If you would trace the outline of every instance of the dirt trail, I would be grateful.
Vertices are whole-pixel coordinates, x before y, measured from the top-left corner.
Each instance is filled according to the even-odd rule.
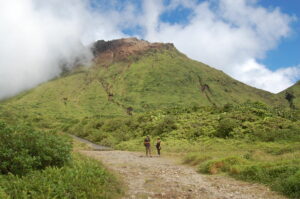
[[[81,151],[81,153],[101,161],[105,165],[109,168],[120,174],[128,185],[128,189],[127,194],[122,198],[127,199],[180,199],[262,199],[284,199],[284,197],[272,192],[266,187],[261,185],[238,181],[225,176],[216,176],[202,175],[196,172],[195,169],[187,166],[178,164],[174,159],[163,157],[154,157],[150,158],[146,157],[142,153],[122,151]]]

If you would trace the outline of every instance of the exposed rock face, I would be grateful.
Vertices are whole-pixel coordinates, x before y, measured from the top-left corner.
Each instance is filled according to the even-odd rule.
[[[142,40],[140,40],[136,38],[124,38],[126,39],[121,39],[108,41],[100,40],[94,43],[93,48],[92,46],[92,51],[95,57],[94,61],[103,65],[108,65],[115,61],[126,60],[129,56],[133,55],[137,55],[141,54],[150,49],[172,48],[174,48],[174,45],[169,43],[166,44],[162,43],[152,43]]]

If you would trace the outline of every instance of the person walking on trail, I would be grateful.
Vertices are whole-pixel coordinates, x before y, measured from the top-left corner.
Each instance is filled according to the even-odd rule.
[[[157,138],[156,148],[157,150],[158,156],[160,156],[161,145],[161,141],[160,138]]]
[[[146,156],[148,157],[149,154],[151,156],[149,157],[153,157],[151,155],[151,150],[150,146],[151,148],[150,142],[150,138],[151,137],[147,136],[144,141],[144,145],[146,149]]]

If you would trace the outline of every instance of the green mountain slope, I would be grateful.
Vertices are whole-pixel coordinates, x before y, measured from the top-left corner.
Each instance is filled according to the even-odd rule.
[[[94,63],[89,67],[78,67],[61,77],[41,85],[36,88],[5,101],[0,109],[3,117],[19,119],[23,118],[30,122],[28,118],[41,122],[46,118],[51,120],[51,126],[59,121],[83,119],[85,117],[94,116],[105,117],[124,116],[146,111],[178,106],[222,106],[228,103],[236,104],[248,101],[259,101],[271,105],[281,104],[280,97],[265,91],[254,88],[237,81],[223,73],[204,64],[190,59],[178,51],[172,44],[150,43],[132,38],[105,42],[100,40],[92,47],[95,55]]]
[[[296,84],[281,92],[279,94],[283,100],[284,98],[285,100],[285,102],[292,108],[300,109],[300,82],[299,80]]]

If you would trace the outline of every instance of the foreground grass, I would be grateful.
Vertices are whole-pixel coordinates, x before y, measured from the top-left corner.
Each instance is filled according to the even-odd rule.
[[[203,138],[196,141],[178,140],[168,138],[162,141],[162,153],[176,155],[182,158],[183,163],[194,166],[201,173],[215,175],[217,174],[228,175],[237,179],[242,180],[261,183],[268,186],[273,190],[282,193],[291,198],[300,198],[300,143],[298,142],[287,141],[275,142],[248,142],[244,140],[225,139],[215,138]],[[125,142],[118,144],[117,149],[143,151],[142,139],[137,139]],[[152,145],[154,146],[154,141]]]
[[[122,192],[121,186],[117,179],[110,173],[97,161],[75,154],[72,163],[61,168],[49,167],[42,171],[34,171],[22,177],[20,177],[13,175],[0,176],[0,198],[6,199],[11,198],[34,199],[67,198],[83,199],[87,198],[92,199],[104,198],[118,198],[121,196]]]

